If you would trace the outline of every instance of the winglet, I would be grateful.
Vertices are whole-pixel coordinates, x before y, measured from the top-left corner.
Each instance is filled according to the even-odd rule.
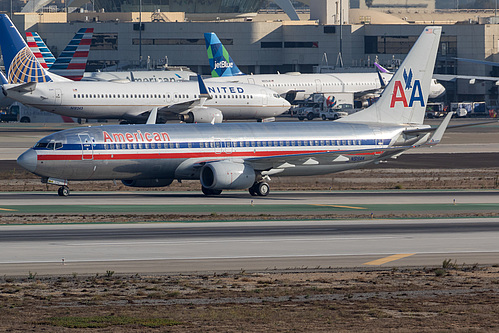
[[[204,33],[205,40],[208,58],[209,60],[211,72],[212,77],[232,76],[241,75],[245,75],[237,66],[215,33],[211,33]]]
[[[157,116],[158,107],[154,107],[151,111],[148,118],[146,122],[146,124],[156,124]]]
[[[455,112],[449,112],[444,119],[437,129],[435,131],[431,138],[426,142],[426,145],[432,146],[438,144],[441,140],[447,128],[452,116]]]
[[[3,72],[1,70],[0,72],[0,81],[2,85],[7,84],[8,84],[8,82]]]
[[[389,74],[387,73],[391,73],[389,71],[382,66],[376,62],[374,62],[375,67],[377,68],[379,72]]]
[[[212,98],[208,91],[204,82],[201,76],[199,74],[198,77],[198,81],[200,94],[200,98],[212,99],[210,98]]]

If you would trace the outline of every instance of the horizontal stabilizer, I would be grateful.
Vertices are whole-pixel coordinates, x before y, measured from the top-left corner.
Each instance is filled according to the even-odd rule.
[[[33,92],[36,88],[37,82],[30,82],[22,84],[6,89],[6,92],[12,91],[20,93],[26,93]]]
[[[447,128],[451,118],[454,113],[453,112],[449,112],[442,122],[435,131],[431,138],[426,142],[426,145],[434,145],[439,144],[441,140],[445,131]]]

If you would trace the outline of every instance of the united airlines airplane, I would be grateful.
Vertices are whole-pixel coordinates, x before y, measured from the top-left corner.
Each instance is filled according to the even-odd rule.
[[[190,124],[103,126],[69,129],[52,134],[42,139],[18,158],[18,163],[26,169],[41,177],[43,182],[60,186],[58,193],[62,196],[69,195],[68,180],[121,180],[124,185],[142,187],[168,186],[173,180],[200,179],[203,194],[216,195],[227,189],[249,189],[250,194],[264,196],[269,193],[268,181],[272,175],[297,176],[325,174],[364,166],[398,156],[408,149],[424,145],[434,145],[440,141],[451,117],[451,112],[436,130],[423,123],[425,109],[442,28],[437,26],[426,27],[378,101],[368,108],[334,122],[322,122]]]
[[[376,73],[325,73],[303,74],[299,73],[277,74],[263,74],[245,75],[238,67],[215,33],[204,33],[208,57],[211,69],[212,78],[206,80],[206,82],[235,82],[255,84],[269,88],[275,91],[282,96],[286,96],[287,100],[298,99],[303,99],[313,93],[336,94],[340,93],[344,94],[347,93],[358,96],[371,95],[374,93],[379,93],[391,79],[393,74],[388,72]],[[445,92],[445,88],[435,80],[432,80],[430,87],[429,98],[435,98],[440,96]]]
[[[188,122],[220,122],[224,119],[269,119],[281,114],[290,108],[290,104],[270,89],[253,85],[237,83],[212,83],[208,85],[208,99],[200,99],[198,82],[164,82],[160,84],[148,82],[130,82],[126,83],[108,82],[75,82],[46,71],[39,63],[8,17],[3,13],[0,17],[0,43],[9,84],[4,84],[1,89],[6,96],[28,106],[70,117],[98,119],[122,119],[138,122],[145,120],[150,112],[157,108],[160,114],[180,115],[182,120]]]

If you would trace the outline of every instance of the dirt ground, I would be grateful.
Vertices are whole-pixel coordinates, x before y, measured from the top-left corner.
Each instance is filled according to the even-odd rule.
[[[14,278],[6,277],[0,278],[0,331],[65,332],[78,332],[92,328],[92,332],[171,332],[320,332],[341,331],[454,332],[488,332],[499,331],[499,265],[487,267],[458,264],[447,259],[440,268],[418,268],[371,270],[360,269],[351,271],[326,269],[228,273],[158,276],[120,275],[110,271],[94,276],[60,276],[40,277],[30,271],[26,276]]]
[[[499,332],[499,256],[497,265],[485,267],[470,263],[459,263],[443,259],[442,267],[394,268],[390,269],[361,267],[350,270],[322,268],[253,272],[228,272],[224,274],[124,275],[109,270],[89,277],[74,273],[70,276],[38,276],[36,272],[26,272],[26,276],[10,277],[0,275],[0,332],[78,332],[82,331],[103,332],[259,332],[345,332],[349,331],[400,332]],[[384,169],[354,170],[327,176],[315,177],[286,178],[272,177],[272,190],[425,189],[498,189],[498,168],[462,169]],[[55,191],[56,188],[41,184],[37,178],[20,169],[0,169],[0,188],[4,191]],[[135,190],[110,182],[72,182],[71,191],[90,190],[123,191]],[[199,191],[199,182],[190,181],[161,189],[167,191]],[[22,216],[26,224],[43,221],[43,216]],[[147,220],[165,219],[164,215],[147,216]],[[192,216],[173,216],[176,220],[197,218]],[[103,216],[91,215],[91,219],[99,220]],[[65,216],[66,221],[75,223],[70,216]],[[116,216],[122,222],[125,216]]]

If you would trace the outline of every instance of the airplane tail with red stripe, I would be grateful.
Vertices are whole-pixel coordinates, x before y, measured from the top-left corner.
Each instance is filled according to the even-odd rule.
[[[40,36],[35,32],[26,32],[26,41],[29,47],[41,65],[45,69],[49,69],[56,60],[54,56]]]
[[[50,72],[60,75],[75,81],[78,81],[82,79],[84,74],[88,57],[94,29],[92,28],[81,28],[76,34],[50,68]]]

